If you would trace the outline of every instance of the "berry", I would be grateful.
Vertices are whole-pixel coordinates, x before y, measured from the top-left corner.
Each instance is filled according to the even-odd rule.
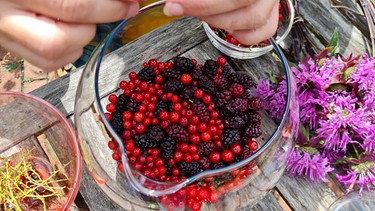
[[[233,153],[229,150],[223,150],[221,154],[221,159],[226,162],[231,162],[233,159]]]
[[[195,66],[192,60],[188,58],[180,56],[178,57],[174,57],[173,59],[174,69],[178,69],[179,70],[183,73],[187,73],[192,71],[195,67]]]
[[[182,142],[188,142],[189,140],[189,133],[186,129],[182,127],[178,124],[171,124],[169,128],[168,127],[167,132],[169,136],[177,141]]]
[[[230,112],[229,113],[237,115],[238,114],[242,114],[246,112],[249,108],[249,106],[247,100],[240,98],[234,98],[227,103],[225,107],[226,111]]]
[[[210,112],[208,110],[206,105],[200,100],[195,100],[192,104],[190,108],[193,112],[196,115],[204,122],[208,122],[208,121],[210,118]]]
[[[248,144],[248,146],[249,150],[254,151],[256,151],[258,148],[258,142],[254,140],[250,140]]]
[[[211,77],[215,75],[216,74],[216,70],[218,67],[217,62],[211,59],[207,60],[204,64],[204,68],[203,73],[209,77]]]
[[[203,169],[201,165],[197,162],[195,161],[189,162],[181,161],[178,165],[179,168],[181,172],[179,173],[182,175],[189,177],[197,174],[203,171]]]
[[[138,78],[143,81],[147,82],[154,81],[155,78],[154,69],[150,67],[146,67],[142,69],[138,72]]]
[[[254,124],[249,124],[247,128],[246,129],[245,133],[246,137],[251,138],[256,138],[262,135],[262,130],[260,125]]]
[[[229,86],[229,90],[231,91],[233,96],[237,98],[241,97],[244,92],[244,89],[242,85],[237,83],[234,83]]]
[[[216,163],[220,162],[221,158],[221,153],[217,151],[215,151],[211,153],[210,154],[209,158],[212,163]]]
[[[241,132],[239,130],[233,129],[225,129],[223,133],[223,138],[222,142],[225,148],[230,148],[232,145],[241,143],[242,137]]]
[[[227,61],[226,61],[225,57],[221,56],[217,59],[217,65],[220,66],[224,66],[225,65]]]
[[[180,79],[181,81],[184,85],[188,85],[192,82],[192,78],[190,74],[185,73],[184,75],[183,73]]]
[[[254,97],[248,100],[249,104],[249,108],[253,110],[258,110],[263,109],[264,105],[264,101],[259,97]]]

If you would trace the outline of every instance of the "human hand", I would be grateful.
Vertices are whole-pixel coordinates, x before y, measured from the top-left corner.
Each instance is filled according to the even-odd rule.
[[[96,23],[103,23],[116,21],[127,18],[134,15],[138,12],[139,6],[137,0],[98,0],[96,1],[84,0],[0,0],[0,45],[31,63],[45,70],[55,70],[78,59],[83,51],[83,47],[91,41],[95,34]]]
[[[166,4],[164,8],[164,14],[171,16],[181,16],[183,15],[194,16],[208,23],[210,26],[223,29],[231,34],[241,43],[245,45],[250,45],[258,43],[273,36],[277,30],[279,14],[278,13],[278,0],[166,0]]]

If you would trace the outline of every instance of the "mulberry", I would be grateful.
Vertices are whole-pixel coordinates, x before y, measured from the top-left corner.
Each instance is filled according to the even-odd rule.
[[[249,108],[253,110],[260,110],[264,108],[264,101],[259,97],[255,97],[251,98],[248,100],[249,104]]]
[[[161,73],[161,76],[165,77],[164,78],[169,80],[170,79],[180,79],[181,75],[181,72],[179,70],[171,68],[172,69],[167,69]]]
[[[190,177],[195,175],[203,171],[203,169],[201,165],[196,161],[189,162],[181,161],[182,162],[178,163],[178,167],[180,168],[180,174],[185,176]]]
[[[190,135],[188,131],[184,128],[182,127],[178,124],[171,124],[169,128],[167,130],[168,135],[172,138],[179,142],[185,142],[189,141],[189,137]]]
[[[236,115],[245,113],[248,109],[249,108],[247,100],[240,98],[236,98],[231,100],[225,105],[226,112],[227,111],[232,114],[234,114]]]
[[[118,96],[118,100],[115,105],[116,105],[116,110],[120,112],[121,113],[126,110],[127,106],[127,102],[128,103],[130,98],[124,95],[125,94],[121,94]]]
[[[210,168],[210,161],[208,157],[203,157],[197,162],[199,162],[204,170],[206,170]]]
[[[199,87],[205,92],[210,94],[213,95],[215,94],[216,90],[215,91],[215,86],[211,79],[208,76],[202,75],[198,80]]]
[[[223,162],[221,161],[217,163],[211,163],[211,168],[213,169],[217,169],[225,167],[227,165]]]
[[[133,139],[136,146],[140,148],[145,154],[149,148],[153,148],[157,147],[157,143],[153,140],[149,139],[147,135],[143,134],[138,134],[140,135],[135,135]]]
[[[245,72],[233,72],[229,74],[228,75],[228,79],[230,83],[237,83],[241,84],[244,88],[246,91],[246,89],[250,89],[251,87],[255,86],[255,82],[254,81],[251,77],[250,75]]]
[[[138,78],[143,81],[148,82],[154,81],[155,76],[154,69],[150,67],[146,67],[144,68],[138,72]]]
[[[208,61],[207,59],[204,65],[204,69],[203,73],[209,77],[211,78],[212,77],[215,75],[216,75],[216,70],[218,67],[217,62],[215,60],[209,59]]]
[[[237,115],[233,116],[234,115],[230,116],[229,116],[223,119],[224,125],[227,128],[231,128],[235,129],[236,128],[240,128],[244,127],[247,123],[247,119],[245,115],[240,115],[242,116]]]
[[[163,86],[166,92],[170,92],[174,94],[179,94],[182,90],[184,86],[184,84],[178,79],[169,79]]]
[[[179,70],[183,73],[189,73],[193,70],[195,66],[191,59],[184,57],[175,57],[174,59],[173,57],[174,68]]]
[[[161,157],[165,159],[167,161],[173,158],[173,157],[175,150],[175,145],[176,141],[173,139],[169,137],[167,137],[161,140],[161,142],[160,147]]]
[[[129,98],[127,103],[126,106],[126,110],[128,110],[134,113],[135,112],[138,110],[139,103],[137,103],[134,99],[130,98]]]
[[[122,113],[119,111],[117,110],[112,113],[112,118],[110,122],[110,124],[115,132],[119,135],[121,135],[123,131],[123,125],[122,127],[123,122]]]
[[[194,81],[195,79],[195,81],[199,80],[199,79],[203,74],[203,69],[204,69],[203,65],[199,64],[198,64],[191,73],[191,75]]]
[[[215,86],[218,90],[226,89],[229,85],[229,84],[225,76],[223,75],[216,75],[212,77],[212,80]]]
[[[157,102],[155,111],[154,112],[155,116],[159,116],[159,113],[163,110],[165,110],[169,112],[172,111],[173,107],[173,103],[172,102],[168,102],[160,101],[158,102]]]
[[[256,138],[262,135],[262,130],[260,125],[256,124],[249,124],[247,128],[246,127],[245,136],[248,138]]]
[[[193,99],[194,97],[194,93],[197,88],[198,87],[192,86],[185,86],[183,90],[182,90],[180,95],[181,99],[186,100]]]
[[[194,114],[198,116],[202,122],[208,122],[210,118],[210,113],[206,105],[200,100],[195,100],[191,105],[191,107],[190,107]]]
[[[209,141],[210,142],[201,142],[197,145],[198,147],[198,154],[205,157],[208,157],[212,151],[213,152],[216,149],[215,144],[213,142]]]
[[[235,129],[225,129],[223,133],[223,138],[222,142],[225,147],[228,148],[232,146],[232,145],[237,143],[241,143],[242,137],[241,132],[239,130]]]
[[[160,127],[160,126],[157,125],[153,125],[149,127],[147,135],[148,135],[149,139],[154,140],[156,142],[158,142],[164,138],[166,134],[165,130]]]
[[[244,89],[242,85],[237,83],[234,83],[230,85],[229,88],[229,89],[234,97],[238,98],[242,96],[244,92]]]

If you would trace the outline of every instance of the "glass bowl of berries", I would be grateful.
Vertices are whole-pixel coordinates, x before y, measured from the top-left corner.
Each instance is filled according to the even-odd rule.
[[[242,44],[237,40],[229,33],[222,29],[216,28],[211,26],[204,22],[203,21],[203,26],[206,33],[208,37],[216,48],[223,53],[231,57],[239,59],[249,59],[258,57],[266,53],[272,51],[273,47],[269,40],[265,40],[258,44],[249,46]],[[291,0],[280,0],[279,7],[279,25],[275,35],[274,35],[273,39],[275,39],[276,43],[279,44],[285,39],[291,30],[294,20],[295,13],[293,4]]]
[[[77,196],[81,180],[82,166],[82,160],[75,131],[71,124],[61,112],[51,105],[43,100],[32,95],[19,92],[9,91],[2,91],[0,94],[0,115],[2,118],[0,124],[0,210],[27,210],[31,211],[38,210],[69,210]]]
[[[289,152],[293,149],[299,123],[298,106],[293,78],[284,55],[274,40],[270,40],[274,49],[274,54],[269,53],[258,59],[236,61],[225,57],[211,45],[203,29],[191,30],[201,21],[192,17],[183,17],[148,33],[108,54],[109,47],[121,39],[131,19],[122,22],[97,47],[83,70],[77,91],[75,106],[75,123],[84,160],[91,175],[108,196],[126,210],[227,210],[251,206],[274,187],[284,172]],[[277,80],[285,79],[285,86],[271,94],[279,96],[280,102],[266,104],[260,92],[267,92],[267,84],[260,79],[271,77]],[[273,111],[279,114],[279,120],[275,122],[265,110],[266,106],[275,106]],[[138,16],[144,12],[162,7],[164,2],[158,2],[141,9]],[[268,83],[268,91],[272,90]]]

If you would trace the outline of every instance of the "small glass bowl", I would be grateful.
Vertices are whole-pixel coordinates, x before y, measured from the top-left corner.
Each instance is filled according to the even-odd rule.
[[[212,29],[207,23],[203,22],[203,26],[206,33],[208,37],[216,48],[223,53],[233,58],[242,59],[250,59],[258,57],[265,54],[273,49],[272,44],[267,45],[259,47],[247,47],[237,46],[230,43],[219,37]],[[293,4],[291,0],[281,0],[281,3],[284,2],[286,3],[287,7],[281,7],[281,13],[283,17],[282,21],[279,23],[279,27],[277,31],[275,40],[277,44],[280,44],[287,36],[291,30],[293,25],[294,20],[295,12]]]
[[[125,20],[110,34],[97,47],[83,70],[77,89],[75,108],[75,122],[84,161],[90,173],[99,186],[111,199],[127,210],[170,210],[167,205],[171,203],[175,206],[172,210],[186,210],[185,203],[187,199],[187,188],[210,183],[220,195],[218,201],[214,203],[205,200],[201,201],[201,210],[227,210],[245,207],[255,203],[271,190],[276,184],[285,171],[288,155],[294,147],[299,122],[298,113],[298,102],[296,96],[296,87],[286,59],[276,42],[270,40],[278,58],[270,54],[264,57],[269,63],[262,77],[266,77],[273,73],[279,73],[285,76],[286,82],[285,97],[286,105],[281,108],[283,112],[281,121],[274,122],[266,112],[262,113],[262,128],[264,132],[259,139],[259,149],[254,151],[252,155],[234,164],[216,169],[207,170],[177,182],[162,182],[151,179],[135,169],[127,155],[121,135],[116,133],[106,116],[109,97],[113,93],[117,95],[125,92],[119,86],[123,80],[127,81],[131,72],[137,72],[142,69],[143,63],[153,59],[167,62],[181,53],[174,50],[174,43],[159,44],[165,46],[172,46],[173,50],[162,50],[155,45],[158,41],[160,33],[168,33],[168,29],[162,28],[152,36],[147,38],[141,37],[137,43],[132,42],[107,55],[107,49],[121,37],[126,29],[129,20]],[[181,31],[178,27],[186,27],[191,28],[197,20],[181,22],[177,19],[175,31],[172,36],[181,37],[182,40],[165,39],[161,41],[176,42],[180,45],[184,45],[189,39],[198,42],[196,38]],[[218,51],[214,50],[207,55],[193,57],[186,52],[186,57],[194,59],[200,64],[207,60],[208,55],[219,55]],[[114,141],[119,145],[115,152],[120,152],[122,159],[117,161],[112,158],[114,151],[109,148],[108,144]],[[145,11],[163,6],[165,2],[161,1],[141,9],[139,16]],[[199,33],[199,37],[208,42],[203,31],[197,32],[189,29],[190,33]],[[253,73],[258,71],[259,65],[254,65]],[[125,56],[125,52],[131,52],[131,56]],[[123,167],[124,173],[119,169],[119,165]],[[205,47],[201,46],[202,51],[206,51]]]
[[[353,190],[347,193],[339,198],[333,203],[331,204],[327,210],[328,211],[346,211],[353,210],[370,211],[374,210],[375,204],[375,194],[374,189],[370,190],[364,190],[361,192],[357,190]]]
[[[47,176],[52,178],[53,183],[48,184],[57,190],[61,197],[54,196],[50,198],[46,198],[46,210],[69,210],[75,199],[78,193],[81,180],[82,170],[82,159],[75,131],[70,123],[63,114],[53,106],[47,102],[39,98],[32,95],[19,92],[7,91],[0,93],[0,114],[1,118],[0,129],[0,168],[7,164],[2,161],[11,161],[14,165],[24,163],[32,164],[34,170],[39,173],[40,178],[45,179]],[[28,210],[43,210],[43,205],[41,204],[31,206]],[[22,208],[27,204],[24,199],[18,202]],[[12,202],[9,202],[9,206],[12,207]],[[1,201],[2,205],[5,202]]]

